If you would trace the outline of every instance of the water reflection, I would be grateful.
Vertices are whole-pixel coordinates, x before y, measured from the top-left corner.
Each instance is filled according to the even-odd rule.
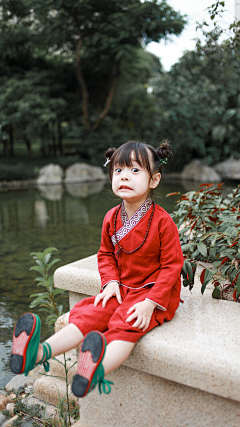
[[[36,200],[34,206],[36,218],[41,227],[45,227],[46,224],[49,217],[48,218],[46,202],[42,200]]]
[[[38,184],[37,187],[39,190],[42,197],[48,200],[54,201],[61,200],[63,193],[63,188],[62,184],[48,185],[46,185]]]
[[[105,181],[97,181],[99,182],[95,182],[81,183],[82,184],[76,183],[71,183],[65,184],[66,189],[69,194],[74,197],[78,197],[85,198],[90,195],[98,193],[102,191],[104,187],[105,183]]]

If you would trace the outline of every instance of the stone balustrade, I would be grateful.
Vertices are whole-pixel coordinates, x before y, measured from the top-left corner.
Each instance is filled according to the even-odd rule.
[[[115,426],[122,427],[204,427],[236,427],[240,425],[240,376],[239,372],[240,346],[239,330],[240,320],[239,303],[213,299],[211,295],[212,289],[208,287],[202,297],[200,290],[200,285],[198,281],[191,292],[183,287],[181,296],[184,301],[180,306],[173,320],[158,327],[139,340],[131,354],[122,366],[107,377],[114,382],[111,395],[99,395],[97,388],[83,399],[79,399],[80,405],[80,420],[77,427],[111,427]],[[69,290],[70,308],[81,299],[98,293],[100,288],[100,279],[97,267],[96,255],[95,255],[59,268],[55,271],[54,278],[55,287]],[[62,327],[69,320],[66,314],[58,323],[57,327]]]

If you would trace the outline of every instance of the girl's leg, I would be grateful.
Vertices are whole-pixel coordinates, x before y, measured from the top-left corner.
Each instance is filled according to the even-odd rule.
[[[131,352],[135,344],[135,343],[120,340],[116,340],[111,342],[110,342],[107,347],[106,352],[104,359],[102,363],[104,368],[104,372],[106,376],[122,364],[127,358]]]
[[[52,358],[58,355],[66,352],[72,349],[78,345],[83,341],[84,337],[82,333],[77,326],[72,323],[69,324],[45,341],[45,342],[49,343],[52,351]],[[43,355],[43,347],[41,343],[38,349],[38,353],[36,363],[38,363],[42,359]]]

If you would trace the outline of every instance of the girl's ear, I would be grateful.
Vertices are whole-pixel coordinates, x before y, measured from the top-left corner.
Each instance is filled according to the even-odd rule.
[[[159,184],[161,179],[161,174],[158,172],[154,174],[153,177],[150,182],[150,188],[152,189],[156,188]]]

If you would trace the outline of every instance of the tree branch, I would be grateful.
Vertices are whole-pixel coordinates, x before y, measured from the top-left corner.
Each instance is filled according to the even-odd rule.
[[[82,71],[82,69],[80,61],[80,52],[82,45],[81,33],[80,35],[79,33],[79,39],[77,43],[76,52],[76,70],[77,78],[82,95],[82,106],[84,122],[86,131],[89,132],[90,127],[88,113],[88,105],[89,95],[88,90]]]
[[[105,103],[104,109],[103,109],[93,127],[94,132],[98,128],[101,122],[108,112],[111,106],[115,91],[116,85],[118,78],[118,74],[116,73],[112,73],[114,74],[111,86]]]

